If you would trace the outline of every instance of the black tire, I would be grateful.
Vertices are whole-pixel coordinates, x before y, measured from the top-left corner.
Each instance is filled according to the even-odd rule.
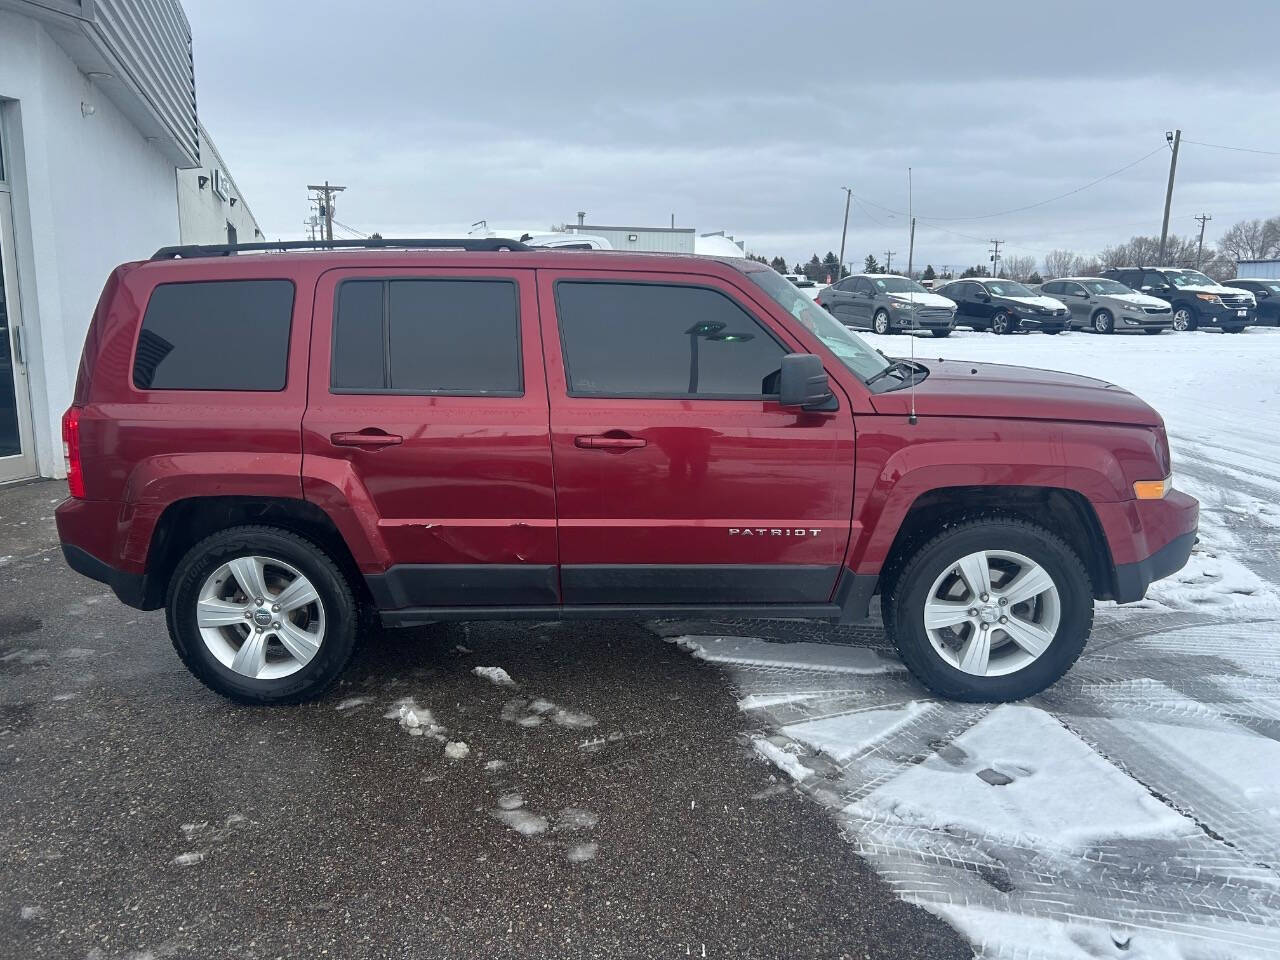
[[[934,328],[930,330],[931,336],[938,338],[944,338],[949,336],[952,332],[952,328]]]
[[[894,332],[891,318],[887,310],[881,309],[875,312],[872,322],[872,330],[876,333],[882,335],[890,334]]]
[[[1149,335],[1157,335],[1162,333],[1164,328],[1144,328],[1142,333]]]
[[[1042,331],[1046,335],[1055,336],[1067,331],[1060,329],[1050,329]]]
[[[1094,314],[1091,321],[1091,326],[1094,332],[1101,334],[1110,334],[1114,332],[1114,319],[1111,313],[1107,310],[1103,309]]]
[[[1178,304],[1173,309],[1173,329],[1177,331],[1194,332],[1198,327],[1198,315],[1194,307],[1189,304]]]
[[[261,705],[293,704],[313,699],[323,693],[344,670],[357,647],[359,610],[348,581],[332,558],[314,543],[288,531],[268,526],[239,526],[215,534],[194,545],[180,561],[170,581],[166,601],[166,619],[172,643],[188,669],[210,689],[238,703]],[[324,638],[313,658],[297,671],[279,679],[251,679],[224,666],[207,647],[196,623],[196,596],[209,575],[230,559],[254,554],[267,556],[289,563],[312,582],[323,606],[325,621]]]
[[[1002,310],[994,315],[992,319],[990,329],[994,334],[1001,335],[1011,334],[1015,331],[1016,324],[1007,312]]]
[[[977,702],[1002,702],[1022,699],[1036,694],[1060,679],[1081,655],[1091,630],[1093,615],[1093,590],[1083,563],[1067,543],[1058,536],[1029,521],[992,512],[975,516],[949,526],[944,532],[914,548],[899,564],[892,564],[886,574],[888,582],[882,602],[886,630],[911,673],[932,692],[948,699]],[[1047,650],[1025,667],[1005,676],[979,676],[961,671],[945,661],[933,647],[924,628],[923,612],[927,594],[937,577],[963,557],[980,550],[1006,550],[1019,553],[1040,565],[1052,578],[1058,590],[1061,607],[1058,629]]]

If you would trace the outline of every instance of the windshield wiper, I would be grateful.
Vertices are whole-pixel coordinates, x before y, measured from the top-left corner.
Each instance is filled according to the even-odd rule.
[[[891,360],[889,365],[868,379],[865,383],[869,386],[891,373],[897,372],[901,375],[904,382],[912,375],[921,372],[921,368],[911,362],[900,359]]]

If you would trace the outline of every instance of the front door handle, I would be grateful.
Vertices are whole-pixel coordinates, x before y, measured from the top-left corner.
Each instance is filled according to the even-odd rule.
[[[590,435],[575,437],[575,446],[585,449],[625,449],[645,447],[647,442],[644,438],[630,437],[623,437],[599,435]]]
[[[376,449],[403,443],[403,436],[390,434],[375,428],[366,428],[365,430],[354,432],[340,432],[331,434],[330,440],[333,445]]]

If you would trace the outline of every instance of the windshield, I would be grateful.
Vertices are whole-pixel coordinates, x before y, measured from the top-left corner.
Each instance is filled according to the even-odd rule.
[[[886,358],[803,294],[772,269],[762,269],[745,274],[748,278],[808,329],[853,373],[864,381],[886,369],[890,364]]]
[[[1105,279],[1094,279],[1081,282],[1090,293],[1102,295],[1111,294],[1125,295],[1133,292],[1130,288],[1116,281]]]
[[[890,293],[924,293],[929,292],[918,283],[910,279],[897,277],[882,277],[874,279],[874,284],[879,291]]]
[[[1192,270],[1168,270],[1166,274],[1174,286],[1178,288],[1193,286],[1217,286],[1216,282],[1202,273]]]
[[[985,285],[989,292],[999,295],[1017,297],[1031,297],[1036,295],[1024,285],[1012,281],[1000,280],[998,281],[986,281]]]

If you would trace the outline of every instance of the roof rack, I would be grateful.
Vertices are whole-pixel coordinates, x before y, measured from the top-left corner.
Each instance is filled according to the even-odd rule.
[[[180,245],[161,247],[149,258],[154,261],[206,257],[222,257],[248,252],[355,249],[458,249],[475,252],[527,251],[537,249],[518,241],[501,238],[428,239],[418,238],[406,239],[384,239],[283,241],[234,244],[200,245]]]

